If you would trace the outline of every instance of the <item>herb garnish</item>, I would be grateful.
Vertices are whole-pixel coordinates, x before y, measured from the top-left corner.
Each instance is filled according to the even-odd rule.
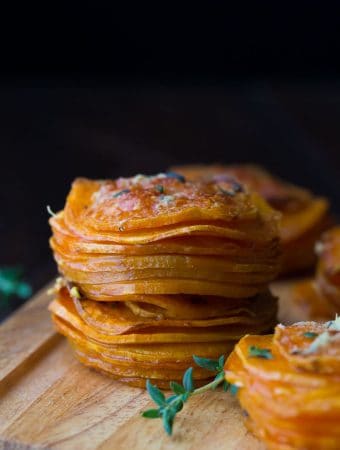
[[[306,332],[302,334],[304,335],[302,336],[304,336],[311,339],[317,337],[318,335],[318,333],[312,332]]]
[[[273,359],[273,356],[270,349],[263,349],[254,345],[253,345],[248,348],[248,356],[250,357],[254,357],[266,359]]]
[[[165,195],[163,194],[159,196],[159,200],[163,203],[166,204],[168,204],[176,199],[175,198],[173,195]]]
[[[229,183],[232,189],[228,189],[222,188],[220,184],[217,185],[219,190],[224,194],[227,195],[231,196],[235,196],[235,194],[242,192],[244,192],[244,187],[233,178],[232,178],[228,176],[217,177],[216,181],[225,182]]]
[[[242,185],[241,185],[235,181],[232,181],[231,184],[231,189],[225,189],[218,185],[218,189],[225,195],[234,196],[238,193],[243,192],[243,188]]]
[[[319,335],[314,340],[307,349],[303,350],[302,353],[304,355],[308,355],[314,353],[321,347],[322,347],[326,346],[329,342],[331,338],[330,334],[327,330]]]
[[[114,196],[111,197],[115,198],[120,197],[120,196],[128,193],[131,191],[128,189],[124,189],[120,191],[119,191],[112,195]]]
[[[28,298],[32,293],[32,289],[30,285],[22,280],[23,271],[21,267],[5,267],[0,269],[0,302],[7,305],[10,298],[14,296],[24,299]]]
[[[340,331],[340,315],[336,314],[335,320],[327,322],[326,324],[326,328],[329,330],[336,331]]]
[[[182,409],[184,404],[191,396],[200,394],[212,389],[223,383],[223,387],[225,391],[231,386],[224,378],[224,356],[222,355],[218,360],[214,360],[193,356],[194,361],[198,366],[217,373],[214,380],[202,387],[195,389],[193,379],[193,367],[187,369],[183,376],[182,385],[176,382],[170,382],[170,389],[175,393],[166,398],[157,386],[153,385],[147,379],[146,387],[149,394],[152,399],[159,407],[158,409],[150,409],[141,413],[144,418],[162,418],[164,428],[168,435],[172,434],[173,425],[176,414]]]
[[[241,184],[234,180],[231,181],[233,191],[236,193],[243,192],[244,190],[243,186]]]
[[[164,194],[164,187],[162,185],[158,184],[155,186],[155,188],[160,194]]]
[[[185,183],[186,181],[185,177],[182,175],[175,172],[168,172],[165,174],[167,178],[174,178],[180,181],[180,182]]]
[[[240,388],[236,385],[230,384],[230,388],[229,390],[232,395],[236,395],[239,389]]]

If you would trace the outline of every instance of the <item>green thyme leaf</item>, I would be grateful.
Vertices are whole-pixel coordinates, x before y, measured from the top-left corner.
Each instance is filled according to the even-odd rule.
[[[177,399],[172,401],[171,410],[172,410],[176,413],[180,411],[183,407],[184,402],[183,401],[181,397],[177,397]]]
[[[177,382],[171,381],[170,383],[170,387],[173,392],[178,395],[183,394],[186,392],[185,388]]]
[[[219,365],[219,367],[222,371],[224,369],[225,359],[224,355],[221,355],[218,361]]]
[[[155,186],[155,188],[160,194],[164,194],[164,187],[162,185],[158,184]]]
[[[178,180],[183,183],[187,182],[186,181],[185,177],[183,175],[173,172],[168,172],[165,174],[167,178],[174,178]]]
[[[11,282],[16,282],[21,278],[23,274],[23,270],[21,266],[17,266],[15,267],[6,267],[0,268],[0,276],[1,278]]]
[[[165,399],[165,402],[168,404],[172,402],[179,397],[177,396],[179,395],[173,395],[169,396],[169,397]]]
[[[147,379],[146,386],[147,390],[150,396],[154,402],[160,406],[162,406],[166,405],[165,398],[164,394],[161,392],[157,386],[152,385],[150,381],[148,380]]]
[[[229,383],[224,380],[224,357],[221,356],[218,360],[214,361],[215,372],[217,373],[213,381],[210,382],[206,385],[196,389],[194,388],[193,375],[193,368],[187,369],[183,377],[183,386],[174,381],[170,381],[170,387],[174,393],[166,398],[162,392],[148,380],[146,384],[147,390],[150,396],[159,407],[159,409],[154,409],[148,410],[142,413],[142,416],[146,418],[154,418],[161,417],[162,419],[164,429],[168,435],[172,434],[174,420],[177,413],[181,411],[186,401],[193,395],[197,395],[212,389],[223,383],[224,390],[228,390]],[[208,364],[207,361],[212,361],[205,358],[194,357],[199,363]]]
[[[220,365],[220,364],[219,360],[214,360],[193,355],[194,362],[200,367],[211,371],[215,371],[215,372],[219,369]]]
[[[318,333],[312,332],[306,332],[302,334],[304,335],[302,336],[304,336],[311,339],[317,337],[318,335]]]
[[[234,395],[236,395],[239,389],[239,387],[233,384],[230,384],[230,385],[229,389],[231,394]]]
[[[184,389],[188,392],[192,392],[194,390],[193,375],[193,368],[191,367],[189,368],[188,368],[184,374],[183,379],[183,385]]]
[[[112,195],[112,198],[116,198],[121,196],[122,195],[129,193],[130,191],[129,189],[126,189],[119,191]]]
[[[163,421],[163,425],[166,432],[170,437],[172,435],[172,431],[174,418],[174,414],[170,409],[166,409],[168,410],[165,410],[162,417]]]
[[[28,283],[24,282],[19,282],[16,289],[16,294],[19,298],[24,299],[25,299],[31,296],[32,294],[32,289],[30,285]]]
[[[212,390],[215,390],[218,385],[223,381],[224,381],[224,373],[225,372],[222,371],[218,372],[213,381],[213,382],[217,382],[215,386],[212,387]]]
[[[143,417],[148,418],[159,418],[160,416],[159,410],[155,409],[151,409],[144,411],[142,414]]]
[[[223,385],[223,390],[226,392],[229,388],[230,387],[230,383],[228,381],[224,380]]]
[[[254,346],[250,346],[248,350],[248,356],[250,357],[254,357],[266,359],[273,359],[273,357],[270,349],[263,349],[253,345]]]
[[[21,267],[4,267],[0,269],[0,301],[7,304],[11,297],[18,297],[22,299],[28,298],[32,293],[32,289],[30,285],[22,280],[23,271]]]
[[[186,393],[182,394],[182,396],[181,396],[183,400],[183,402],[186,402],[190,396],[190,392],[184,392]]]

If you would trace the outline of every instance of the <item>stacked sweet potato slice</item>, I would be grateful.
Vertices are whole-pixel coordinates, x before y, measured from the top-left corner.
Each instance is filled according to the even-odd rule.
[[[338,226],[324,233],[321,240],[316,244],[316,252],[319,257],[315,277],[294,283],[286,294],[291,296],[292,303],[299,316],[311,320],[319,320],[317,321],[327,320],[332,317],[337,313],[340,313],[340,227]]]
[[[256,436],[265,442],[268,448],[274,450],[293,450],[297,449],[316,450],[335,450],[339,448],[340,434],[340,319],[322,324],[314,322],[302,322],[289,326],[277,325],[274,336],[246,336],[238,343],[226,362],[225,371],[227,380],[239,387],[238,394],[241,405],[245,411],[246,423]]]
[[[275,277],[279,269],[278,215],[256,193],[250,193],[239,184],[231,180],[190,182],[180,175],[170,173],[147,177],[140,175],[131,178],[97,181],[78,179],[74,182],[63,211],[50,219],[53,235],[50,242],[62,277],[55,290],[55,298],[50,307],[54,321],[59,331],[68,337],[78,357],[83,363],[130,384],[144,387],[146,378],[153,379],[160,387],[168,385],[168,380],[180,380],[185,369],[190,365],[192,355],[197,354],[211,358],[230,352],[235,342],[246,333],[262,333],[274,326],[276,315],[276,301],[267,290],[268,283]],[[210,374],[202,369],[195,372],[198,382],[205,382]]]
[[[288,183],[273,176],[261,167],[253,165],[232,165],[228,166],[220,165],[194,165],[173,168],[191,180],[204,179],[214,179],[218,181],[231,176],[263,196],[271,206],[282,213],[282,218],[280,226],[280,234],[283,248],[282,273],[290,273],[311,267],[315,263],[314,244],[322,232],[332,223],[328,213],[328,201],[324,198],[315,196],[307,190]]]

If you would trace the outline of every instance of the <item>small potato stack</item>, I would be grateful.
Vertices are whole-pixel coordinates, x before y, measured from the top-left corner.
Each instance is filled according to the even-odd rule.
[[[308,279],[295,283],[287,293],[291,297],[293,307],[297,310],[296,314],[309,320],[328,320],[337,313],[340,313],[340,225],[324,233],[321,240],[316,244],[316,252],[319,258],[316,273],[314,278]]]
[[[173,169],[192,180],[203,179],[211,179],[220,180],[224,177],[232,176],[243,184],[262,195],[273,208],[281,212],[282,218],[280,225],[280,234],[283,252],[281,273],[291,273],[310,268],[316,261],[314,250],[314,245],[323,231],[329,227],[331,220],[328,213],[329,205],[327,200],[322,197],[317,197],[307,190],[284,181],[272,175],[264,169],[255,165],[203,165],[181,166]]]
[[[264,441],[269,450],[293,450],[297,449],[316,450],[339,450],[340,437],[340,318],[323,324],[313,322],[302,322],[289,326],[277,325],[274,336],[244,336],[226,361],[225,370],[226,379],[238,387],[238,396],[241,406],[245,409],[246,424],[255,435]]]
[[[268,284],[276,275],[279,269],[278,215],[257,194],[248,192],[234,180],[189,182],[181,175],[169,173],[152,176],[138,175],[132,178],[98,181],[78,179],[74,182],[64,209],[50,219],[53,235],[50,242],[60,272],[64,278],[56,285],[55,298],[50,307],[57,329],[69,339],[79,360],[85,364],[132,385],[145,387],[145,379],[151,378],[159,387],[167,387],[169,380],[180,381],[184,370],[190,366],[193,353],[208,358],[214,358],[231,351],[235,342],[246,333],[262,333],[273,327],[276,319],[276,302],[267,289]],[[203,369],[195,371],[197,383],[205,383],[211,375]]]

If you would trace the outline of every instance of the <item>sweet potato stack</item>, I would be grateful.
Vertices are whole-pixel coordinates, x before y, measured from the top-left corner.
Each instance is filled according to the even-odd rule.
[[[335,313],[340,313],[340,227],[337,226],[323,234],[322,239],[316,244],[316,252],[319,258],[315,277],[295,283],[290,289],[289,294],[291,297],[293,306],[297,309],[299,315],[310,320],[327,320],[334,316]]]
[[[235,342],[246,333],[262,333],[274,326],[276,314],[276,301],[267,290],[267,285],[277,274],[279,267],[278,215],[257,194],[249,193],[236,181],[209,181],[189,182],[179,175],[171,173],[147,177],[140,175],[130,178],[101,181],[78,179],[74,182],[64,209],[49,220],[54,234],[50,242],[60,272],[64,278],[56,285],[54,301],[50,305],[53,319],[59,331],[69,339],[80,361],[115,378],[136,386],[145,386],[145,379],[150,378],[160,387],[167,387],[169,380],[180,380],[185,369],[191,364],[193,354],[211,358],[230,352]],[[209,373],[202,369],[194,372],[199,384],[209,378]]]
[[[282,216],[280,227],[280,234],[282,243],[283,253],[281,273],[290,273],[310,268],[315,262],[314,244],[321,234],[331,223],[328,213],[328,201],[324,198],[315,196],[307,190],[291,184],[273,176],[261,167],[253,165],[232,165],[228,166],[220,165],[190,165],[173,168],[191,180],[204,179],[213,179],[220,180],[224,177],[232,176],[240,182],[262,195],[273,208],[281,212]]]
[[[337,319],[329,323],[302,322],[289,326],[277,325],[274,336],[244,336],[226,361],[225,372],[227,380],[239,387],[237,394],[241,405],[245,411],[246,424],[255,435],[266,443],[269,450],[293,450],[297,449],[316,450],[339,450],[340,432],[340,321]]]

